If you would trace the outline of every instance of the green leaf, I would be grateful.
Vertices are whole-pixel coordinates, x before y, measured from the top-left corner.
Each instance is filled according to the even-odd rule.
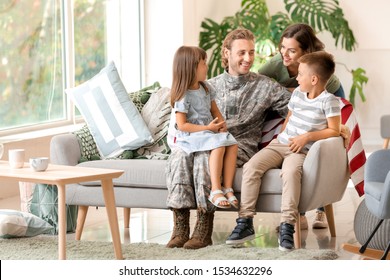
[[[341,44],[342,48],[348,51],[353,51],[357,44],[352,31],[349,27],[348,21],[346,20],[337,0],[284,0],[285,6],[290,15],[293,22],[302,22],[308,24],[318,31],[329,31],[335,40],[335,45]]]
[[[220,24],[208,18],[201,22],[201,30],[199,40],[199,46],[209,52],[209,65],[208,76],[213,77],[219,75],[224,70],[221,64],[221,51],[223,40],[228,33],[236,28],[243,27],[252,31],[255,36],[256,57],[251,70],[257,72],[261,65],[278,51],[278,44],[281,36],[286,27],[293,23],[303,22],[309,24],[316,32],[329,31],[335,41],[335,47],[339,46],[348,51],[354,51],[357,44],[353,33],[349,26],[348,21],[346,20],[337,0],[283,0],[287,13],[279,12],[270,16],[267,5],[265,0],[241,0],[241,9],[232,16],[225,17]],[[353,105],[357,93],[363,101],[367,100],[362,89],[368,80],[363,69],[359,68],[352,71],[353,79],[353,83],[351,87],[349,99]]]
[[[352,71],[353,83],[350,90],[349,100],[354,107],[355,105],[355,101],[356,93],[358,93],[362,101],[365,102],[366,98],[363,91],[363,86],[368,82],[368,78],[365,74],[365,70],[361,68],[358,68]]]

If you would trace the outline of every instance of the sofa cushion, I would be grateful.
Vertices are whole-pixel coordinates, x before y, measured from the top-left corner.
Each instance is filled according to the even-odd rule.
[[[130,186],[134,187],[157,188],[161,188],[166,189],[165,168],[166,164],[166,160],[146,160],[142,159],[136,160],[127,160],[106,160],[90,161],[81,163],[77,166],[100,168],[106,168],[113,169],[124,170],[124,174],[117,178],[113,180],[115,186]],[[100,185],[100,181],[98,182],[88,182],[80,183],[83,185]]]
[[[47,222],[52,226],[52,229],[46,233],[53,234],[53,235],[58,234],[59,223],[58,216],[58,190],[57,186],[45,184],[28,182],[19,182],[20,200],[21,204],[20,205],[21,210],[25,212],[30,213]],[[75,232],[77,224],[77,217],[78,209],[76,206],[66,205],[66,232]]]
[[[115,186],[148,188],[167,189],[166,184],[166,174],[165,170],[167,161],[163,160],[141,160],[104,160],[84,162],[78,165],[83,167],[106,168],[124,170],[124,174],[118,178],[113,180]],[[280,175],[280,169],[271,169],[263,176],[263,186],[261,189],[261,194],[280,194],[282,191],[282,181]],[[241,192],[242,168],[237,168],[234,183],[234,190],[237,192]],[[79,184],[86,186],[93,186],[100,185],[100,182],[84,182]]]
[[[168,159],[171,150],[167,142],[168,129],[170,118],[171,113],[170,98],[170,88],[164,87],[152,94],[149,100],[142,110],[141,114],[151,133],[154,141],[151,145],[146,145],[137,150],[135,156],[139,158],[142,157],[150,159],[157,159],[164,160]]]
[[[102,157],[104,158],[116,156],[127,150],[132,150],[153,142],[153,139],[148,128],[137,109],[130,99],[120,78],[114,63],[110,62],[107,66],[102,69],[98,74],[88,81],[74,88],[67,89],[66,92],[74,102],[86,121]]]
[[[145,105],[148,101],[153,93],[157,92],[161,87],[159,83],[160,82],[156,82],[151,85],[143,88],[135,92],[132,92],[128,94],[129,97],[132,101],[140,113]]]
[[[73,132],[77,138],[79,142],[81,151],[81,157],[80,162],[100,159],[100,154],[97,147],[89,128],[88,129],[88,125],[84,125],[81,129],[78,130]]]

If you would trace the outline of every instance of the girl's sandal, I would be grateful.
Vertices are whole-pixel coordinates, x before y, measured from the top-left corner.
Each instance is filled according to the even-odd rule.
[[[238,201],[238,200],[234,194],[234,190],[230,187],[231,188],[222,188],[223,193],[227,198],[229,202],[233,207],[237,209],[239,208]],[[232,195],[227,195],[230,194]]]
[[[219,208],[221,208],[226,209],[231,207],[231,204],[230,201],[228,205],[221,205],[219,204],[223,201],[228,201],[224,195],[223,197],[224,193],[220,190],[215,190],[217,191],[211,191],[208,200],[215,206]],[[219,194],[222,194],[222,196],[217,198],[214,201],[214,197]]]

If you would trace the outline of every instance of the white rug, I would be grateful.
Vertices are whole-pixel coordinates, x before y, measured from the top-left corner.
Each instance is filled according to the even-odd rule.
[[[125,259],[150,260],[257,260],[333,260],[339,257],[333,250],[298,249],[290,252],[283,252],[276,248],[265,248],[245,247],[237,248],[223,244],[210,246],[196,250],[186,250],[181,248],[169,249],[160,244],[150,243],[133,243],[129,244],[122,244],[122,251]],[[10,239],[0,239],[0,260],[56,260],[58,257],[58,242],[56,236],[48,236],[42,235],[37,237]],[[66,242],[67,248],[67,259],[80,260],[88,260],[115,259],[112,242],[77,241],[71,240]]]

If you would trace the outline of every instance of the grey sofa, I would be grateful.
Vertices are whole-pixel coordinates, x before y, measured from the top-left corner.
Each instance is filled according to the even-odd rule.
[[[332,203],[339,201],[342,197],[345,191],[349,177],[349,171],[347,163],[347,157],[342,138],[338,137],[322,140],[315,143],[310,150],[304,162],[302,188],[299,211],[304,212],[325,205],[331,236],[336,236],[334,221]],[[131,160],[101,160],[84,162],[79,165],[87,167],[110,168],[124,170],[124,174],[114,181],[114,187],[116,206],[125,208],[125,227],[129,226],[130,208],[144,208],[167,209],[166,204],[167,190],[165,176],[166,160],[147,160],[133,159]],[[66,204],[79,206],[78,223],[76,231],[76,240],[81,237],[82,230],[89,206],[105,206],[101,188],[97,182],[86,182],[81,184],[69,185],[66,189]],[[256,206],[257,212],[280,212],[282,185],[279,169],[271,169],[264,176],[260,195]],[[63,134],[52,137],[50,151],[50,163],[64,165],[77,165],[81,156],[79,142],[74,134]],[[242,168],[237,168],[234,185],[236,196],[240,199]],[[296,234],[295,239],[296,247],[300,248],[300,230],[298,221],[296,228]]]

